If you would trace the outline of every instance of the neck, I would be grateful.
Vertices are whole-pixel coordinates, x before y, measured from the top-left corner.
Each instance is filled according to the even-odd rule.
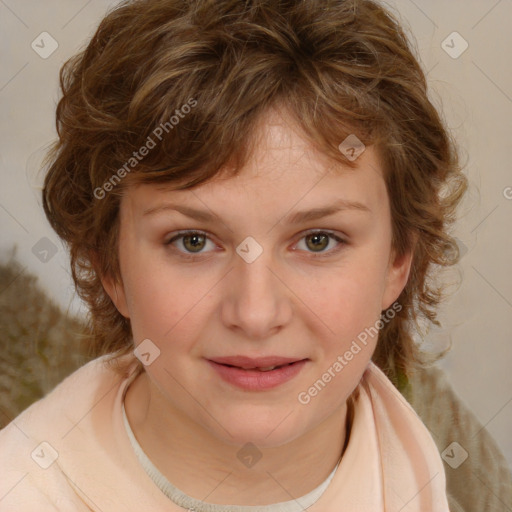
[[[330,416],[314,429],[286,444],[274,447],[257,448],[262,458],[251,467],[245,467],[236,457],[241,447],[224,442],[174,408],[157,389],[152,386],[145,371],[130,385],[125,398],[126,414],[132,429],[141,447],[160,472],[176,487],[193,498],[218,504],[266,505],[294,499],[304,495],[316,488],[327,478],[338,462],[346,444],[347,405]],[[139,404],[148,404],[143,410]]]

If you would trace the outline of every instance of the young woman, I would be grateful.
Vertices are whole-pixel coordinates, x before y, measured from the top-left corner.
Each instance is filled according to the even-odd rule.
[[[443,464],[430,433],[394,386],[422,358],[411,336],[418,316],[433,320],[441,294],[429,276],[434,265],[451,265],[457,261],[456,245],[447,230],[466,185],[453,144],[428,96],[424,75],[396,19],[374,1],[224,0],[134,0],[121,3],[105,17],[86,49],[65,64],[61,73],[62,98],[56,111],[59,138],[48,158],[48,169],[43,196],[46,215],[57,233],[68,244],[76,290],[90,307],[95,350],[102,355],[77,371],[0,432],[2,466],[9,469],[1,484],[1,510],[289,511],[448,511]]]

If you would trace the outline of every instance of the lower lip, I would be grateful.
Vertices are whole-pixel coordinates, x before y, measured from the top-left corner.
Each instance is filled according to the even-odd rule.
[[[210,364],[223,380],[244,390],[259,391],[271,389],[283,384],[292,379],[302,370],[308,360],[303,360],[272,370],[264,372],[257,370],[245,370],[240,368],[223,365],[209,360]]]

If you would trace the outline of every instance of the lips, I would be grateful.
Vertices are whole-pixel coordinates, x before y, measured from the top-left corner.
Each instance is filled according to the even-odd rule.
[[[252,358],[244,356],[228,356],[230,357],[225,357],[210,359],[215,363],[247,370],[252,370],[256,369],[262,371],[269,371],[276,368],[295,363],[303,359],[281,357],[277,356],[269,356],[256,358]]]
[[[242,356],[232,356],[210,359],[209,358],[208,362],[217,375],[224,381],[239,388],[249,391],[260,391],[269,390],[277,387],[292,379],[301,372],[302,368],[307,364],[307,359],[288,358],[276,356],[272,356],[253,358]]]

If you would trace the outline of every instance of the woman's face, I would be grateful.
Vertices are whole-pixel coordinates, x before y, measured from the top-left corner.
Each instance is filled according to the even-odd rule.
[[[237,177],[218,178],[193,189],[177,191],[154,184],[129,188],[121,203],[119,248],[122,283],[115,288],[108,279],[104,284],[122,314],[130,319],[139,356],[145,364],[151,386],[171,413],[193,422],[227,443],[238,444],[250,441],[260,446],[277,446],[312,431],[332,415],[344,411],[346,400],[358,383],[374,351],[377,336],[360,336],[378,323],[381,311],[391,306],[406,284],[410,263],[409,255],[395,261],[391,249],[391,222],[388,198],[382,171],[374,149],[369,147],[358,157],[356,170],[336,164],[312,149],[288,116],[272,111],[263,120],[255,152]]]

